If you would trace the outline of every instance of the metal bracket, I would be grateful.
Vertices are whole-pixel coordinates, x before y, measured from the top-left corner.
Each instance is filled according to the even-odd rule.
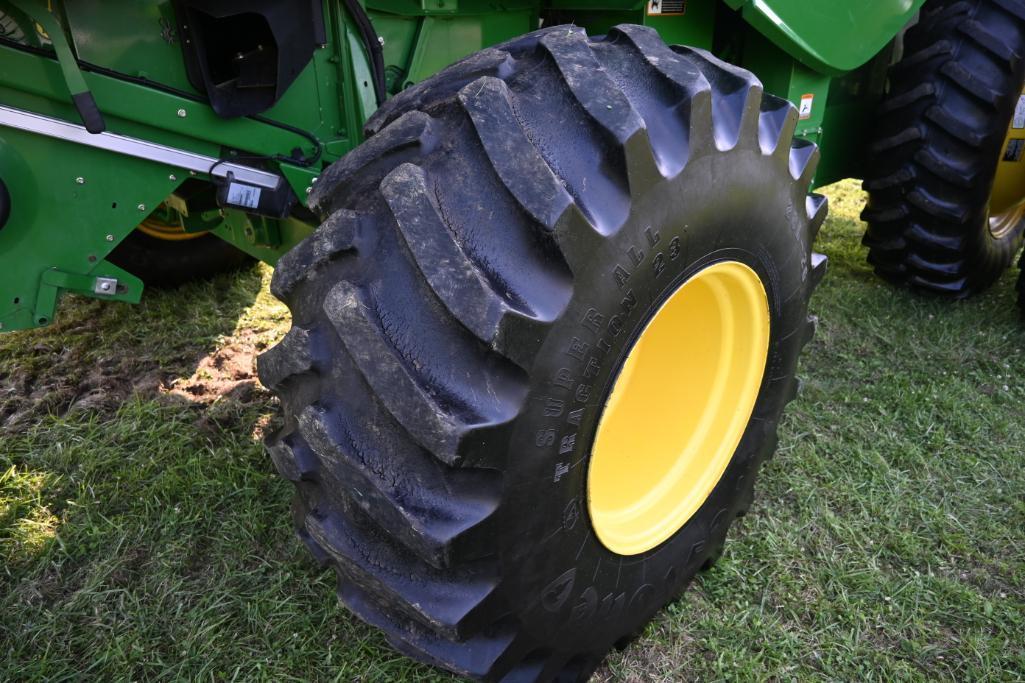
[[[100,296],[112,296],[116,294],[118,289],[118,280],[114,278],[104,277],[97,277],[94,284],[93,293]]]
[[[103,260],[97,267],[93,274],[81,274],[64,272],[54,269],[45,271],[42,276],[34,308],[33,321],[38,326],[46,325],[53,319],[58,299],[62,291],[68,291],[92,297],[131,303],[139,303],[144,285],[140,279]]]
[[[248,217],[248,222],[243,231],[247,241],[255,246],[275,248],[281,245],[281,237],[279,225],[277,221],[273,221],[257,216]]]

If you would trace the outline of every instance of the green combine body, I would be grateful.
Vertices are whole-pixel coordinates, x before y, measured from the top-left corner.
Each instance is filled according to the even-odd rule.
[[[181,209],[185,231],[212,231],[246,252],[270,264],[313,231],[315,221],[299,210],[287,216],[255,215],[237,203],[185,205],[175,195],[189,179],[224,183],[236,165],[260,167],[259,177],[236,179],[267,193],[282,182],[300,208],[321,170],[363,141],[362,126],[376,108],[372,56],[343,2],[325,3],[310,59],[272,106],[258,114],[226,118],[218,115],[189,79],[183,54],[183,29],[172,2],[106,2],[83,0],[48,4],[25,0],[1,4],[4,20],[0,56],[0,174],[10,197],[10,213],[0,232],[0,325],[5,332],[50,324],[63,291],[117,301],[138,302],[144,289],[141,280],[106,260],[106,256],[162,203]],[[798,134],[820,145],[824,158],[815,182],[821,184],[861,174],[862,153],[895,38],[922,4],[884,0],[861,3],[856,7],[794,0],[752,1],[689,0],[675,3],[513,0],[499,3],[483,0],[370,0],[365,7],[383,47],[385,89],[390,96],[472,53],[551,23],[574,23],[597,35],[622,22],[653,26],[667,41],[706,49],[757,74],[767,90],[802,107]],[[88,134],[71,98],[79,81],[91,93],[105,124],[104,133]],[[239,38],[238,52],[266,38],[259,33]],[[73,59],[59,59],[65,42]],[[45,27],[61,27],[56,41]]]

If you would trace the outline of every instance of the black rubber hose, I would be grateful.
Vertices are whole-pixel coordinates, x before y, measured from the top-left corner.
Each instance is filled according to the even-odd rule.
[[[371,59],[372,78],[376,99],[378,106],[382,105],[387,98],[383,49],[378,36],[366,12],[357,0],[345,0],[345,5],[352,16],[360,32]]]

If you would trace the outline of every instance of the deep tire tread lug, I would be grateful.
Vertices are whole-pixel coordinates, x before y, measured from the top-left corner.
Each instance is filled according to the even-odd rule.
[[[486,609],[495,587],[494,580],[487,578],[487,569],[470,566],[442,573],[423,563],[412,561],[410,557],[389,543],[375,538],[372,530],[360,528],[355,522],[337,513],[321,516],[314,511],[306,517],[305,525],[311,536],[332,558],[339,572],[350,581],[369,587],[391,607],[428,628],[452,638],[460,638],[478,613]]]
[[[801,185],[806,187],[811,184],[820,159],[820,153],[816,144],[798,138],[791,147],[789,165],[791,175]]]
[[[579,207],[599,232],[609,234],[616,232],[625,220],[630,189],[628,162],[625,151],[630,140],[644,131],[644,121],[623,93],[605,73],[590,47],[589,41],[583,29],[576,27],[559,27],[541,38],[540,43],[552,60],[562,83],[579,109],[588,119],[592,128],[598,135],[594,143],[596,148],[612,143],[612,149],[604,154],[609,163],[603,193],[611,193],[612,197],[601,197],[594,185],[562,175],[562,180]]]
[[[316,363],[313,340],[311,331],[297,325],[293,326],[279,343],[260,356],[257,363],[258,376],[263,386],[272,391],[279,391],[282,384],[294,376],[314,371]]]
[[[288,304],[299,287],[331,263],[343,256],[353,254],[356,250],[361,227],[359,215],[352,211],[342,209],[331,213],[315,232],[281,257],[276,264],[270,287],[271,294]]]
[[[493,287],[461,249],[454,236],[445,224],[434,201],[424,171],[414,164],[404,163],[390,173],[381,184],[381,191],[397,224],[400,233],[415,262],[434,292],[454,317],[483,342],[489,344],[494,340],[502,317],[512,308],[512,303],[498,296]]]
[[[438,141],[432,117],[422,111],[412,111],[398,118],[383,134],[374,136],[325,170],[318,178],[308,199],[309,208],[322,214],[330,212],[334,206],[341,206],[352,197],[357,197],[372,190],[395,165],[405,159],[412,159],[427,153]]]
[[[828,198],[823,195],[814,193],[808,195],[806,199],[806,211],[809,221],[809,243],[813,243],[824,224],[829,212],[829,207]]]
[[[417,439],[418,443],[437,455],[446,464],[456,466],[462,464],[459,442],[473,427],[504,422],[514,416],[516,410],[501,396],[492,396],[474,416],[460,415],[458,410],[450,408],[443,399],[421,385],[423,369],[433,360],[424,355],[410,361],[395,349],[396,342],[389,337],[372,299],[350,283],[344,281],[337,284],[326,297],[324,305],[325,312],[361,373],[382,399],[392,415]],[[472,354],[462,360],[467,363],[482,359],[483,351],[467,352]],[[501,381],[496,377],[495,384],[500,385]],[[484,367],[494,364],[483,362]]]
[[[561,217],[574,201],[552,170],[530,142],[516,117],[508,86],[504,81],[493,77],[483,77],[463,88],[459,93],[459,100],[471,118],[492,166],[504,185],[519,204],[538,224],[549,231],[553,230]]]
[[[811,263],[810,274],[812,283],[811,285],[813,290],[819,286],[825,277],[828,267],[828,259],[824,254],[813,252],[811,256]]]
[[[769,95],[763,97],[762,111],[759,122],[759,141],[763,154],[777,156],[789,162],[790,141],[794,136],[799,119],[797,108],[787,100]]]
[[[439,569],[450,566],[452,557],[482,534],[488,533],[488,524],[499,503],[499,480],[495,473],[481,470],[463,470],[451,471],[437,463],[431,455],[411,443],[393,430],[381,430],[368,434],[364,427],[354,424],[318,405],[306,407],[298,420],[299,432],[311,453],[319,453],[325,462],[322,476],[331,476],[333,490],[355,492],[348,498],[379,526],[426,562]],[[378,424],[387,424],[388,416],[363,415]]]

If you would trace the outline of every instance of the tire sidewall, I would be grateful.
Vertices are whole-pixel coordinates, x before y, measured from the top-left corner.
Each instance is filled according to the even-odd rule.
[[[681,174],[636,194],[630,218],[583,267],[575,268],[576,294],[537,355],[528,401],[512,432],[505,483],[509,495],[501,513],[501,559],[509,606],[538,640],[572,650],[601,650],[644,625],[663,604],[677,595],[722,544],[727,528],[745,505],[758,464],[766,456],[793,377],[806,320],[810,250],[804,192],[781,161],[758,151],[737,149],[692,160]],[[646,553],[626,557],[607,550],[594,535],[587,510],[587,477],[590,449],[607,396],[634,341],[663,302],[695,273],[716,263],[731,260],[742,262],[758,274],[768,294],[771,328],[767,365],[752,417],[729,466],[703,506],[672,538]]]

